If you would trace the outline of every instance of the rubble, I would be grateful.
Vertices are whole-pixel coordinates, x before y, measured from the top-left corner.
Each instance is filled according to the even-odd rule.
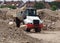
[[[25,34],[27,33],[25,32],[20,28],[17,28],[13,23],[13,26],[11,26],[9,25],[7,20],[4,20],[0,21],[0,43],[40,43],[41,41],[37,39],[31,37]],[[5,21],[6,21],[6,22],[5,23]]]
[[[43,23],[44,23],[45,27],[43,29],[46,29],[46,30],[48,29],[48,30],[60,30],[58,29],[59,27],[58,27],[58,23],[60,24],[59,22],[60,22],[60,13],[59,13],[60,12],[58,9],[57,11],[53,11],[48,9],[40,9],[40,10],[37,10],[39,16],[44,21]],[[58,21],[59,21],[59,22]],[[57,23],[56,22],[57,22]]]
[[[41,10],[37,10],[38,14],[38,15],[40,18],[41,19],[45,22],[43,22],[45,26],[44,29],[46,26],[46,30],[48,27],[48,29],[52,28],[56,29],[55,28],[60,28],[57,26],[58,27],[54,26],[56,25],[59,19],[60,22],[60,12],[59,14],[60,10],[53,11],[49,9],[39,9]],[[13,19],[11,18],[15,19],[12,17],[17,15],[16,14],[21,10],[19,8],[14,10],[13,9],[3,8],[4,9],[0,9],[0,15],[1,17],[0,18],[7,19]],[[53,23],[54,23],[54,24],[53,25]]]
[[[25,27],[20,26],[22,27],[18,28],[17,28],[15,23],[13,22],[11,22],[11,18],[13,21],[13,15],[14,15],[20,11],[21,10],[15,9],[16,10],[9,9],[5,8],[7,9],[0,9],[0,43],[42,43],[42,40],[39,40],[31,37],[27,35],[26,34],[22,29],[23,29],[27,26],[22,25]],[[43,20],[44,28],[42,29],[51,30],[60,30],[60,15],[59,17],[60,13],[59,14],[60,11],[52,11],[48,9],[40,9],[42,10],[37,12],[40,12],[38,13],[39,17]],[[39,13],[41,12],[43,12],[43,13]],[[5,12],[5,10],[6,10],[6,11]],[[2,16],[3,16],[3,17],[2,18]]]

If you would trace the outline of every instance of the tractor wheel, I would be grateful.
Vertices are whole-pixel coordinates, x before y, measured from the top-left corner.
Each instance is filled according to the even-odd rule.
[[[30,29],[27,28],[26,31],[29,32],[30,32]]]
[[[41,32],[41,29],[37,28],[35,28],[35,32]]]
[[[16,20],[15,20],[17,28],[18,27],[20,27],[20,22],[21,24],[20,18],[19,20],[16,16]]]

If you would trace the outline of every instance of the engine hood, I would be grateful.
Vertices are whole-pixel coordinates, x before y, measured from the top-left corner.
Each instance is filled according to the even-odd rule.
[[[32,20],[40,20],[39,17],[35,16],[27,16],[27,19]]]
[[[38,16],[27,16],[25,20],[23,21],[27,24],[28,23],[33,23],[33,20],[39,20],[41,24],[42,22],[44,21],[40,20]]]

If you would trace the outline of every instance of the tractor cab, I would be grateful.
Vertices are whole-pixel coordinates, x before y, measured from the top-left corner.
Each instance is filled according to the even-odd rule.
[[[26,16],[36,16],[36,9],[34,8],[27,8],[24,13]]]

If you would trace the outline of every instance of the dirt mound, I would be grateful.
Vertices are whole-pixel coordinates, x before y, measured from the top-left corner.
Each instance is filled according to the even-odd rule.
[[[6,19],[6,15],[7,11],[0,10],[0,18],[2,19]]]
[[[2,15],[1,18],[4,18],[5,17],[7,19],[13,18],[14,15],[14,18],[19,11],[20,13],[20,11],[19,7],[18,9],[13,9],[5,8],[1,8],[0,11],[0,15]],[[2,17],[2,16],[3,16],[4,17]]]
[[[38,14],[38,16],[42,19],[45,26],[44,28],[49,29],[51,29],[52,27],[53,30],[57,28],[60,28],[60,27],[57,26],[60,24],[60,22],[58,25],[58,21],[60,21],[60,10],[53,11],[49,9],[39,9],[41,10],[37,10]],[[0,18],[6,19],[10,19],[16,16],[17,13],[21,11],[19,8],[17,9],[12,10],[14,9],[4,8],[2,9],[0,9]]]
[[[8,25],[8,21],[6,20],[1,20],[0,23],[0,43],[41,43],[41,40],[35,39],[27,35],[26,34],[22,29],[15,27],[15,25],[12,26]]]
[[[21,28],[17,28],[15,25],[15,24],[11,26],[7,24],[9,23],[9,21],[12,17],[14,15],[20,11],[20,8],[19,10],[17,9],[14,10],[5,8],[6,9],[0,9],[0,43],[46,43],[42,40],[39,40],[31,37],[27,35],[26,34]],[[48,9],[40,9],[42,10],[38,10],[38,14],[41,19],[42,19],[45,26],[44,25],[44,29],[51,30],[60,30],[60,15],[59,17],[60,13],[59,14],[60,11],[52,11]],[[3,20],[5,19],[6,17],[6,20]],[[2,19],[2,18],[3,18],[3,19]]]
[[[40,18],[42,19],[45,26],[44,29],[53,30],[59,30],[60,27],[57,25],[60,25],[60,12],[59,14],[60,11],[59,10],[55,11],[54,11],[47,9],[41,9],[37,11]],[[59,22],[58,23],[58,21],[59,21]]]

